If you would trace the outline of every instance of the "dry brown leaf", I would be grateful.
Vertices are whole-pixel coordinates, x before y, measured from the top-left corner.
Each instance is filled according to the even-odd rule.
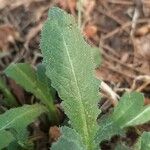
[[[150,98],[145,98],[144,101],[145,106],[146,105],[150,105]]]
[[[38,2],[43,0],[0,0],[0,9],[4,9],[6,7],[11,7],[12,9],[20,6],[23,5],[26,7],[28,7],[31,2],[36,1]]]
[[[94,37],[97,32],[97,27],[95,25],[89,24],[90,25],[86,25],[84,29],[84,33],[87,38],[91,38]]]
[[[127,63],[129,57],[129,53],[128,52],[124,52],[121,57],[121,62],[123,63]]]
[[[75,14],[75,12],[77,0],[67,0],[68,2],[68,6],[72,14]]]
[[[50,138],[53,142],[56,141],[57,141],[57,140],[60,136],[61,135],[60,130],[57,126],[52,126],[54,127],[50,127],[49,132]]]
[[[50,2],[46,2],[46,0],[42,2],[40,2],[34,1],[30,3],[30,4],[27,9],[27,11],[31,12],[32,16],[32,20],[34,20],[34,22],[38,22],[40,20],[44,13],[46,11],[50,8],[51,4]]]
[[[135,34],[135,36],[143,36],[149,33],[150,33],[150,24],[147,24],[143,26],[138,29],[137,30]]]
[[[143,10],[144,14],[146,17],[150,17],[150,0],[142,0],[143,6]]]
[[[58,0],[58,4],[64,9],[66,10],[70,10],[72,14],[75,14],[75,12],[77,0]]]
[[[59,4],[61,8],[62,7],[64,9],[68,8],[67,7],[67,0],[63,0],[62,2],[62,0],[58,0],[57,4],[58,2],[58,6]]]
[[[135,57],[138,57],[145,60],[150,62],[150,33],[146,35],[138,38],[135,38],[134,42],[135,48],[136,46]]]
[[[7,50],[8,50],[9,46],[10,43],[14,43],[16,41],[14,40],[19,40],[20,39],[20,35],[19,34],[15,29],[14,27],[8,24],[9,25],[1,25],[0,28],[0,50],[4,51]]]
[[[95,4],[95,0],[89,0],[91,1],[87,0],[84,0],[83,3],[83,5],[86,11],[85,12],[85,17],[89,17],[91,12],[93,11]]]

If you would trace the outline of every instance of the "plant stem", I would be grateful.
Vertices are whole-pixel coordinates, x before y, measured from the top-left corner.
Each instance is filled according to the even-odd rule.
[[[49,115],[48,115],[52,123],[52,124],[57,125],[59,124],[59,116],[57,111],[57,108],[55,106],[51,107],[52,105],[47,107],[49,107],[49,111],[50,111]],[[54,105],[54,104],[53,104]]]

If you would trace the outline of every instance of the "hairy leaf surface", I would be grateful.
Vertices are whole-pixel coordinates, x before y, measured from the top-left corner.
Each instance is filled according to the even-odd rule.
[[[139,139],[138,142],[135,147],[136,150],[150,150],[150,132],[144,132]]]
[[[93,150],[95,146],[94,142],[93,144],[95,134],[97,130],[97,124],[96,120],[99,113],[98,107],[97,106],[99,98],[98,92],[100,83],[95,79],[94,74],[94,69],[96,65],[93,59],[92,52],[93,49],[85,42],[77,26],[73,17],[58,8],[52,8],[49,12],[49,16],[44,26],[42,33],[41,47],[46,68],[46,72],[47,76],[51,79],[52,85],[58,92],[59,96],[64,100],[63,105],[65,112],[68,116],[71,122],[72,127],[80,134],[84,143],[88,148],[89,150]]]
[[[100,126],[99,130],[97,134],[96,140],[98,143],[105,139],[107,139],[111,137],[112,135],[124,133],[122,132],[125,127],[133,126],[145,123],[149,121],[150,119],[150,106],[143,106],[144,104],[144,98],[142,94],[135,92],[132,93],[128,93],[124,94],[120,101],[118,105],[114,110],[113,114],[112,114],[108,117],[106,117],[100,120]]]
[[[19,131],[24,129],[27,125],[35,120],[40,114],[48,111],[45,106],[39,105],[40,104],[35,104],[33,105],[25,105],[21,107],[11,109],[7,111],[3,114],[0,115],[0,131],[7,129],[12,129],[17,132],[19,132]]]
[[[18,141],[14,141],[12,142],[8,145],[7,150],[32,150],[30,149],[25,149],[20,146],[17,142]]]
[[[0,149],[2,149],[6,147],[14,140],[15,140],[15,139],[12,134],[8,131],[4,130],[1,130],[0,133]]]
[[[8,133],[10,137],[8,140],[10,140],[11,143],[12,138],[12,134],[15,138],[16,139],[21,141],[27,137],[26,131],[27,133],[26,127],[36,119],[41,113],[48,112],[47,108],[44,106],[37,104],[33,104],[35,105],[25,105],[21,107],[11,109],[0,115],[0,137],[5,133],[6,133],[6,137]],[[9,132],[7,131],[5,130],[9,130]]]
[[[20,85],[27,91],[32,93],[44,103],[48,107],[50,112],[51,112],[51,117],[55,119],[57,118],[56,113],[56,111],[53,103],[53,99],[51,93],[50,93],[48,85],[43,83],[42,81],[38,80],[36,72],[30,65],[25,63],[21,63],[15,64],[14,63],[10,65],[6,69],[5,71],[6,75],[14,80]]]
[[[83,145],[82,140],[79,134],[73,129],[69,128],[65,126],[61,128],[61,130],[62,136],[59,138],[57,142],[52,145],[51,149],[54,150],[70,150],[70,147],[73,150],[86,150],[85,146]]]

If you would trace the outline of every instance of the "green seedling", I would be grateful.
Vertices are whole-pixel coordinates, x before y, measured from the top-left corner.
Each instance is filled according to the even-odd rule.
[[[43,64],[38,66],[37,69],[33,69],[29,64],[22,63],[16,64],[12,64],[6,68],[5,73],[6,75],[14,80],[26,90],[34,95],[39,100],[39,104],[25,105],[21,107],[13,108],[0,115],[0,140],[0,149],[13,147],[16,149],[33,149],[33,146],[27,148],[28,136],[27,126],[37,118],[40,114],[45,113],[47,114],[53,123],[58,124],[58,115],[54,103],[56,91],[57,91],[59,96],[62,100],[62,106],[65,113],[68,117],[69,121],[67,125],[60,127],[61,135],[59,139],[55,142],[54,142],[50,148],[52,150],[99,150],[100,148],[99,144],[104,140],[108,140],[115,135],[124,135],[129,127],[133,127],[150,121],[150,106],[144,106],[144,98],[142,94],[137,92],[125,93],[121,98],[118,104],[109,115],[102,115],[102,117],[98,117],[101,113],[100,109],[98,109],[98,103],[100,100],[100,96],[99,91],[100,81],[95,78],[95,68],[99,66],[101,61],[98,49],[92,47],[86,43],[73,17],[61,9],[54,7],[49,12],[47,21],[46,21],[42,30],[40,47],[41,47],[43,58]],[[143,132],[134,146],[129,147],[123,143],[116,144],[116,150],[150,150],[150,132]]]

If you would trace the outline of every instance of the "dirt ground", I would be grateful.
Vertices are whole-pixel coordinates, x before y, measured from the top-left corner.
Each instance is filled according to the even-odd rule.
[[[150,104],[150,0],[83,0],[81,8],[82,10],[81,29],[85,38],[90,44],[99,48],[102,55],[102,64],[96,71],[96,76],[108,85],[116,95],[121,96],[126,91],[135,91],[142,92],[145,97],[145,105]],[[58,6],[70,13],[78,20],[78,4],[77,0],[0,0],[0,72],[3,76],[3,70],[12,62],[27,62],[35,66],[42,60],[41,52],[39,47],[40,31],[47,16],[48,9],[54,6]],[[37,130],[36,136],[40,134],[40,138],[35,141],[36,145],[36,149],[42,150],[47,149],[47,145],[56,138],[58,133],[57,128],[50,129],[46,126],[47,130]],[[20,104],[29,103],[33,97],[16,84],[11,80],[7,78],[7,82]],[[105,92],[102,92],[102,103],[100,105],[105,113],[111,106],[116,105],[116,101],[110,95]],[[103,142],[101,147],[105,150],[113,149],[113,144],[117,141],[119,137],[115,137],[110,141]],[[125,139],[130,145],[133,144],[137,136],[133,128],[131,130]],[[140,130],[150,131],[150,123],[137,128]],[[48,129],[50,135],[48,135]]]

